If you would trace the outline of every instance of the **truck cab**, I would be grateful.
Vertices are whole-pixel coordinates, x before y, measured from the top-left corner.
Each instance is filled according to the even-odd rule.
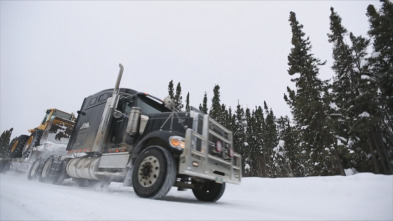
[[[133,186],[135,192],[138,196],[148,198],[163,198],[173,185],[181,189],[191,189],[198,200],[214,202],[221,197],[225,189],[225,183],[240,184],[241,178],[241,158],[239,154],[234,153],[232,137],[232,132],[209,117],[194,108],[189,112],[179,112],[172,107],[173,102],[168,98],[163,101],[151,95],[126,88],[119,88],[122,71],[122,66],[115,88],[101,91],[85,98],[79,111],[78,116],[67,147],[67,156],[60,157],[64,163],[66,176],[78,180],[82,180],[106,182],[122,182],[126,185]],[[62,171],[58,170],[44,169],[42,173],[44,178],[52,176],[50,171]],[[58,177],[59,173],[52,175]]]

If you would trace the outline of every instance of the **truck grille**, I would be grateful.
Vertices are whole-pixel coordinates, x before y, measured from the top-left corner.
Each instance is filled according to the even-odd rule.
[[[207,115],[200,112],[192,110],[190,113],[193,120],[193,125],[192,129],[188,129],[186,133],[186,147],[181,156],[179,168],[179,173],[201,177],[215,180],[218,182],[226,182],[239,184],[241,179],[241,157],[233,152],[232,132]]]

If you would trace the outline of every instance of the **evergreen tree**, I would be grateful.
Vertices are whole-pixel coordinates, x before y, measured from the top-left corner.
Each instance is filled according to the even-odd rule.
[[[381,91],[381,97],[383,106],[385,109],[390,125],[393,125],[392,121],[393,115],[393,46],[393,3],[388,0],[381,0],[382,4],[382,7],[378,13],[372,4],[367,7],[367,16],[369,17],[370,27],[369,35],[373,38],[373,43],[374,55],[369,59],[372,69],[376,76],[378,85]]]
[[[176,93],[173,100],[175,104],[175,109],[181,111],[184,106],[182,102],[181,87],[180,81],[177,85],[176,89]]]
[[[256,126],[254,115],[253,117],[249,108],[246,108],[245,113],[245,120],[247,123],[247,127],[245,128],[246,132],[246,141],[247,145],[246,149],[247,155],[246,162],[249,166],[249,170],[247,176],[257,176],[258,171],[257,170],[258,157],[257,156],[257,147],[255,134],[254,130]]]
[[[203,103],[199,105],[199,110],[204,113],[206,114],[208,113],[207,102],[207,93],[205,92],[203,100]]]
[[[333,51],[334,65],[332,67],[336,74],[332,87],[333,91],[333,100],[337,108],[334,114],[337,123],[336,126],[337,137],[339,141],[334,151],[336,158],[342,158],[345,167],[354,167],[359,171],[391,173],[393,171],[387,151],[387,146],[382,135],[383,121],[383,116],[378,99],[378,85],[376,84],[378,77],[371,69],[367,61],[367,48],[369,44],[369,40],[361,36],[357,37],[350,33],[349,35],[350,45],[346,44],[344,40],[348,35],[346,30],[341,24],[341,19],[332,7],[331,9],[331,34],[329,34],[329,41],[333,43]]]
[[[236,111],[233,117],[232,116],[233,122],[233,139],[235,151],[239,153],[242,157],[242,173],[243,173],[245,177],[250,169],[250,165],[245,162],[247,162],[250,155],[248,151],[248,146],[246,134],[247,126],[247,124],[245,116],[244,109],[238,103]]]
[[[186,110],[184,111],[189,112],[191,109],[190,104],[189,93],[187,93],[186,100],[186,104],[185,108]]]
[[[174,91],[174,87],[173,80],[171,80],[168,85],[168,94],[169,96],[173,101],[175,105],[175,109],[179,111],[181,111],[184,106],[182,102],[181,87],[180,81],[177,85],[176,90],[176,94]]]
[[[223,110],[220,103],[220,89],[219,85],[215,85],[213,92],[212,105],[210,109],[209,115],[214,119],[221,124],[225,125],[225,117],[223,113]]]
[[[173,100],[175,99],[174,90],[173,80],[171,80],[168,85],[168,93],[169,97]]]
[[[0,156],[2,157],[6,157],[8,154],[10,150],[8,149],[10,144],[10,139],[12,134],[13,128],[9,129],[11,130],[7,130],[3,131],[3,132],[0,137]]]
[[[318,77],[319,70],[318,66],[323,65],[319,59],[314,58],[311,52],[311,44],[309,38],[305,38],[305,33],[302,31],[303,27],[297,20],[294,12],[290,12],[290,17],[289,19],[292,31],[292,43],[293,47],[288,57],[289,75],[294,77],[291,80],[296,83],[296,91],[292,90],[288,88],[289,98],[286,95],[285,98],[290,105],[299,133],[301,141],[300,148],[305,151],[305,156],[309,157],[304,167],[310,171],[306,171],[306,175],[326,175],[331,174],[331,169],[324,162],[328,153],[324,152],[325,148],[331,146],[333,142],[330,136],[326,136],[331,134],[326,127],[327,118],[322,99],[323,90],[327,83],[321,81]]]
[[[269,151],[266,147],[264,139],[265,120],[262,108],[259,105],[254,112],[253,116],[255,119],[255,123],[253,131],[254,131],[255,141],[256,148],[255,155],[257,161],[256,168],[257,171],[256,176],[261,177],[270,177],[271,175],[271,164]]]
[[[374,129],[374,133],[382,136],[380,142],[374,142],[376,151],[380,157],[381,167],[383,173],[393,174],[393,73],[393,20],[393,2],[386,0],[381,0],[382,4],[381,8],[378,13],[372,4],[367,7],[367,16],[369,17],[370,27],[369,35],[370,35],[373,41],[373,46],[374,52],[368,60],[370,64],[370,68],[378,88],[380,92],[377,97],[379,101],[378,111],[381,118],[378,124]]]
[[[354,166],[353,164],[355,155],[351,155],[348,153],[354,153],[355,146],[352,145],[356,139],[353,133],[353,121],[357,116],[353,109],[355,101],[359,95],[359,91],[358,89],[360,77],[355,70],[356,61],[358,61],[353,55],[353,48],[345,43],[345,39],[347,36],[347,31],[341,24],[341,17],[331,7],[330,24],[331,33],[328,34],[329,42],[333,43],[333,54],[334,62],[332,68],[335,72],[335,76],[333,81],[331,98],[329,100],[333,103],[325,108],[329,110],[328,115],[333,119],[328,122],[335,132],[335,142],[334,147],[329,149],[333,154],[341,174],[345,175],[344,170],[344,166],[348,168]]]
[[[274,176],[273,172],[275,168],[273,168],[273,150],[278,144],[278,135],[275,116],[272,110],[268,108],[268,107],[265,101],[264,104],[264,108],[266,117],[265,120],[262,136],[262,138],[264,142],[264,154],[265,154],[268,161],[267,165],[269,170],[269,174],[270,176]]]
[[[279,141],[277,146],[273,150],[274,157],[273,158],[273,164],[275,168],[275,176],[281,177],[285,177],[304,176],[302,173],[302,168],[300,167],[301,163],[299,163],[297,159],[297,155],[299,155],[296,141],[296,136],[290,124],[290,121],[288,117],[279,117],[277,121],[278,139]]]

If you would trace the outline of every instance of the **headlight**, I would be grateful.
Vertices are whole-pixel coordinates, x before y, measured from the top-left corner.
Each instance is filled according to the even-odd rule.
[[[179,150],[183,150],[185,147],[185,139],[183,137],[177,136],[172,136],[169,138],[169,142],[172,147],[177,149]]]

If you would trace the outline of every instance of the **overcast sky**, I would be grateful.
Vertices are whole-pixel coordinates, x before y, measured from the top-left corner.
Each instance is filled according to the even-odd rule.
[[[330,8],[332,5],[342,18],[344,26],[356,35],[367,36],[369,25],[365,10],[370,3],[380,8],[379,1],[146,1],[6,1],[0,0],[0,37],[1,105],[0,132],[14,127],[13,136],[27,134],[27,130],[39,125],[47,108],[55,108],[75,113],[79,110],[84,98],[99,91],[113,87],[119,70],[118,64],[123,63],[125,70],[121,86],[148,93],[163,99],[168,95],[168,82],[173,79],[175,87],[179,81],[182,87],[183,101],[189,91],[192,106],[198,107],[206,91],[210,103],[213,93],[213,89],[216,84],[220,85],[221,102],[235,109],[238,102],[245,108],[253,109],[257,106],[263,106],[263,101],[267,102],[277,116],[290,115],[290,109],[283,99],[287,86],[293,87],[287,72],[287,59],[291,46],[291,30],[288,20],[290,11],[294,11],[299,22],[305,26],[303,30],[310,38],[316,58],[329,61],[321,71],[320,77],[324,80],[331,78],[332,46],[328,41]]]

